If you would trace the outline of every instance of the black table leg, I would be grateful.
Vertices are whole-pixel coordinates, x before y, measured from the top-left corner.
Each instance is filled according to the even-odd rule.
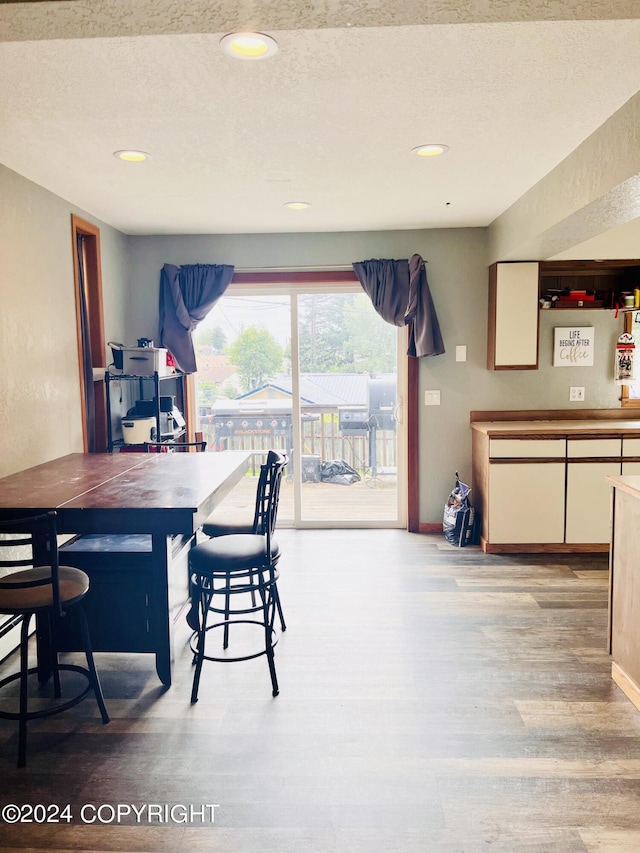
[[[171,665],[173,646],[173,637],[169,604],[169,564],[172,558],[171,547],[171,537],[159,534],[152,534],[152,574],[151,629],[155,651],[157,673],[160,680],[166,687],[170,687],[172,682]]]

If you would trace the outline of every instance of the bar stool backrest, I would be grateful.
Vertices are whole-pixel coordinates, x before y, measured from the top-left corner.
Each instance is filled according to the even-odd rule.
[[[0,559],[0,568],[20,570],[38,565],[46,565],[51,567],[51,575],[45,578],[17,583],[9,580],[11,573],[0,576],[0,588],[27,589],[39,586],[52,586],[53,609],[62,616],[59,588],[59,563],[57,541],[57,514],[52,511],[46,513],[12,520],[0,521],[0,534],[10,534],[11,538],[0,537],[0,553],[17,548],[29,548],[28,556],[11,556]]]
[[[279,501],[280,487],[284,470],[288,460],[286,456],[270,449],[267,458],[266,463],[262,465],[257,490],[254,523],[254,532],[267,538],[267,554],[271,554],[271,541],[275,530]]]

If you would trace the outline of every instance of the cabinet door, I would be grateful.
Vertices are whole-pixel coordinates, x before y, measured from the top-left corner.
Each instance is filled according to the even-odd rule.
[[[566,543],[606,544],[610,541],[611,505],[611,487],[604,478],[609,475],[620,475],[621,465],[620,460],[607,462],[569,462],[567,466],[567,494]]]
[[[521,263],[502,263],[491,265],[489,279],[489,329],[487,363],[488,369],[538,369],[539,287],[539,264],[534,262]]]
[[[527,463],[497,463],[490,465],[489,512],[489,542],[493,544],[506,543],[518,544],[531,543],[544,543],[555,544],[564,542],[565,472],[565,459],[555,462]]]

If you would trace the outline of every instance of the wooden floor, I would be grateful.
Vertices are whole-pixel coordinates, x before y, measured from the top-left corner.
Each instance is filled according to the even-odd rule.
[[[61,716],[32,724],[27,769],[15,769],[16,735],[13,723],[0,722],[0,789],[2,803],[71,804],[71,823],[1,825],[0,851],[152,851],[156,853],[471,853],[601,853],[640,851],[640,714],[613,684],[605,648],[607,583],[606,556],[488,556],[474,548],[454,549],[438,537],[415,536],[401,531],[281,531],[281,593],[289,627],[276,648],[281,694],[272,699],[266,661],[204,665],[199,704],[190,707],[191,657],[184,644],[177,649],[175,686],[163,693],[148,656],[99,655],[98,661],[112,723],[103,727],[91,699]],[[110,822],[112,806],[149,804],[216,805],[214,823],[194,817],[189,824],[126,817]],[[90,804],[88,819],[102,803],[104,823],[82,824],[81,805]]]

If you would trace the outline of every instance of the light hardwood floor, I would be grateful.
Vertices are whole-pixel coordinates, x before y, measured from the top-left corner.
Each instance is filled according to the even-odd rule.
[[[112,723],[103,727],[91,698],[66,714],[31,725],[27,768],[15,769],[16,725],[2,720],[0,727],[0,794],[4,803],[71,804],[72,823],[0,825],[0,851],[152,851],[156,853],[433,853],[606,853],[640,851],[640,714],[613,684],[606,649],[607,556],[603,555],[484,556],[477,548],[454,549],[440,537],[417,536],[398,531],[283,531],[280,590],[288,626],[276,649],[281,694],[273,700],[265,658],[233,665],[204,663],[199,704],[190,707],[191,655],[182,643],[177,650],[175,686],[163,693],[148,656],[97,656]],[[214,823],[137,823],[131,815],[117,823],[83,825],[79,808],[84,804],[218,804]]]

